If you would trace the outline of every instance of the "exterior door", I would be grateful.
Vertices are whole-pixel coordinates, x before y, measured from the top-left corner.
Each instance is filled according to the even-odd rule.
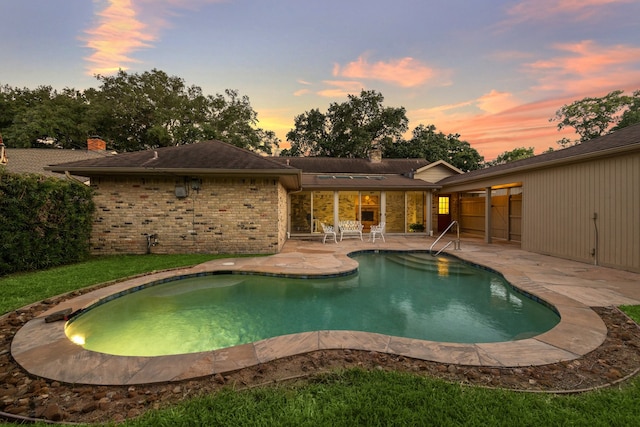
[[[441,232],[447,228],[451,222],[450,201],[450,195],[444,196],[438,196],[438,231]]]

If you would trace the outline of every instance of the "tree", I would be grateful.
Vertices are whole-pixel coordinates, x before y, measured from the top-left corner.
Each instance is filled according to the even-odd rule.
[[[256,127],[258,120],[258,114],[252,109],[248,96],[240,96],[236,90],[226,90],[224,95],[208,96],[207,113],[204,118],[203,129],[203,139],[218,139],[234,145],[240,147],[271,154],[274,147],[278,147],[280,142],[273,131],[264,130]]]
[[[26,89],[15,89],[5,86],[0,92],[0,128],[4,131],[8,146],[28,148],[41,145],[45,143],[63,148],[75,148],[86,144],[86,125],[85,121],[86,103],[82,94],[74,89],[65,88],[62,92],[57,92],[50,86],[41,86],[33,90]]]
[[[14,108],[14,101],[12,98],[13,89],[8,85],[0,85],[0,130],[8,128],[12,124],[14,115],[15,115]]]
[[[375,144],[387,144],[399,139],[408,128],[408,120],[406,116],[406,111],[403,107],[395,108],[383,106],[384,97],[379,92],[362,90],[359,96],[353,95],[348,95],[348,100],[342,104],[335,103],[331,104],[325,115],[316,108],[295,117],[294,122],[295,127],[286,136],[287,140],[291,142],[291,149],[282,151],[281,155],[300,156],[304,155],[315,156],[366,158]]]
[[[621,119],[618,121],[617,125],[612,128],[612,132],[613,131],[635,124],[640,123],[640,90],[636,90],[630,98],[628,105],[628,109],[626,109],[622,115]]]
[[[200,121],[189,105],[202,96],[197,87],[188,88],[182,79],[168,76],[165,72],[154,70],[140,74],[129,74],[121,70],[114,76],[95,76],[101,83],[99,90],[89,89],[87,95],[91,108],[90,112],[92,126],[91,133],[99,135],[106,140],[110,148],[120,151],[133,151],[192,142],[188,135],[199,137],[200,131],[189,132],[189,128]]]
[[[633,92],[633,96],[624,96],[622,90],[616,90],[602,97],[587,97],[583,99],[561,107],[549,121],[559,121],[557,127],[559,131],[567,127],[573,127],[580,138],[574,141],[564,138],[557,142],[562,146],[573,145],[595,138],[611,131],[640,121],[639,107],[640,103],[640,91]],[[623,116],[617,114],[624,110]]]
[[[476,150],[472,148],[468,142],[459,140],[460,135],[456,134],[450,134],[446,135],[441,132],[437,132],[434,125],[426,126],[421,124],[412,131],[412,138],[408,141],[401,140],[385,144],[383,150],[383,156],[390,158],[422,158],[432,162],[443,160],[464,171],[479,169],[483,158]]]
[[[535,156],[533,147],[526,148],[522,147],[514,149],[510,151],[506,151],[497,156],[497,158],[493,161],[487,162],[487,166],[494,166],[511,162]]]
[[[280,143],[274,132],[258,128],[258,115],[251,107],[248,96],[241,96],[236,90],[227,90],[222,94],[205,96],[199,86],[187,86],[183,80],[155,69],[141,74],[129,74],[121,70],[114,76],[95,76],[102,83],[98,89],[90,88],[83,92],[67,88],[59,92],[48,86],[41,86],[33,90],[13,88],[7,85],[0,86],[0,130],[4,135],[7,146],[28,148],[40,146],[44,143],[60,148],[84,148],[89,135],[100,135],[107,143],[109,149],[120,151],[134,151],[158,147],[191,143],[207,139],[219,139],[240,147],[270,154]]]
[[[256,127],[258,122],[257,114],[252,108],[247,96],[240,96],[236,90],[226,90],[224,95],[205,96],[199,86],[187,86],[182,79],[155,69],[141,74],[129,74],[121,69],[115,76],[96,76],[101,83],[100,88],[87,90],[87,98],[91,106],[90,115],[92,126],[91,133],[101,135],[108,143],[110,147],[119,151],[129,151],[192,143],[206,139],[218,139],[240,147],[270,153],[279,142],[274,133]]]

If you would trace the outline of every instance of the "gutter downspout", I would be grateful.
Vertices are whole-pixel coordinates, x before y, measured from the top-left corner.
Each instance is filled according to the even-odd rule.
[[[598,266],[599,244],[599,236],[598,231],[597,220],[598,216],[596,212],[595,211],[592,218],[593,220],[595,232],[595,236],[594,247],[592,251],[592,255],[594,258],[594,265]]]
[[[72,181],[74,181],[81,184],[86,185],[85,182],[82,181],[72,176],[70,172],[69,171],[65,171],[64,173],[66,178]]]

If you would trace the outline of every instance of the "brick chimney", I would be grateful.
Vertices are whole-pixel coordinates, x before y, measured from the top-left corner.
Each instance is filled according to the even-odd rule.
[[[90,151],[106,151],[106,142],[100,138],[98,137],[90,137],[87,141],[87,150]]]
[[[382,153],[381,149],[376,147],[376,148],[371,149],[369,155],[369,159],[371,163],[381,163],[382,159]]]

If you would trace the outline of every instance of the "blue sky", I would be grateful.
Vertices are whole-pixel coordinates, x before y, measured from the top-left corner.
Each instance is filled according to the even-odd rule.
[[[410,130],[421,124],[432,124],[444,133],[458,133],[488,160],[517,147],[534,147],[537,154],[550,147],[558,148],[556,141],[574,133],[558,132],[549,119],[563,105],[588,96],[602,96],[617,88],[629,93],[640,88],[640,2],[636,0],[449,0],[445,1],[419,0],[322,0],[0,0],[0,84],[32,88],[42,85],[83,89],[97,86],[96,73],[107,75],[120,68],[132,73],[158,69],[184,79],[187,85],[198,85],[208,94],[223,93],[225,89],[235,89],[248,96],[263,128],[275,131],[286,148],[285,133],[293,127],[295,116],[316,107],[324,112],[332,102],[345,102],[348,94],[359,94],[362,89],[382,92],[386,106],[406,107]]]

